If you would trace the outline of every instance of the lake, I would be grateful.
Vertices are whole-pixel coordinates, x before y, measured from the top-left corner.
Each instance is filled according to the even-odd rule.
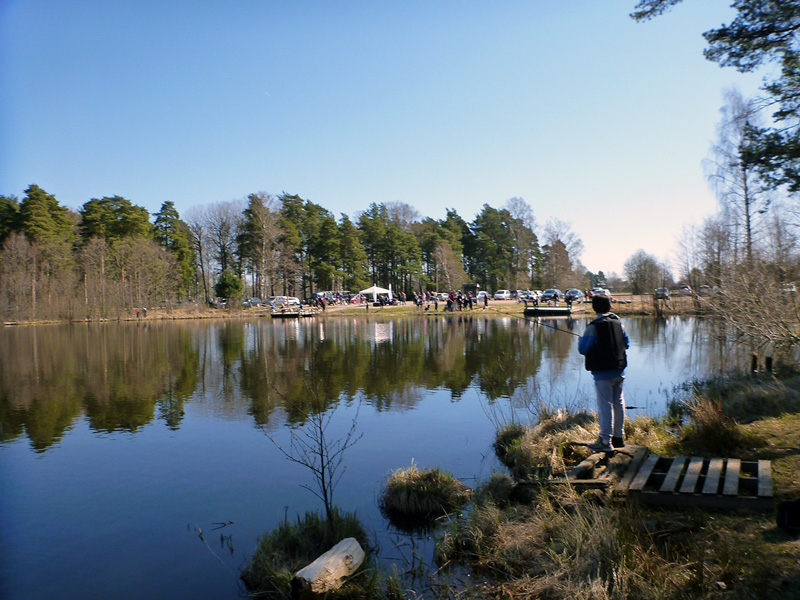
[[[377,509],[380,488],[391,470],[410,466],[440,467],[473,486],[500,468],[490,449],[497,426],[511,419],[532,420],[538,406],[579,408],[594,405],[592,382],[577,351],[577,337],[587,322],[557,319],[536,323],[518,318],[488,318],[469,314],[384,320],[377,316],[295,320],[248,319],[8,327],[0,329],[0,593],[1,599],[58,598],[238,598],[244,591],[238,575],[254,551],[258,537],[281,522],[323,505],[307,488],[315,483],[307,469],[284,458],[278,447],[288,450],[291,432],[302,432],[315,398],[328,409],[331,437],[343,436],[354,424],[360,439],[344,456],[344,472],[333,497],[337,507],[358,513],[373,536],[384,564],[429,551],[431,541],[394,530]],[[625,392],[630,414],[662,415],[676,385],[741,366],[730,349],[715,339],[711,323],[690,316],[665,319],[625,318],[631,342]]]

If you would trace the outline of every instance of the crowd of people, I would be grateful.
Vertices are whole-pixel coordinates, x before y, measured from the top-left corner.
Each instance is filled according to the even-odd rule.
[[[300,304],[303,305],[320,308],[324,311],[327,306],[345,304],[368,305],[374,303],[383,306],[400,304],[401,305],[411,302],[421,310],[430,310],[439,311],[439,303],[443,304],[442,312],[455,312],[465,310],[471,310],[480,302],[474,294],[468,292],[451,290],[448,294],[427,291],[408,293],[401,291],[391,298],[386,294],[379,294],[373,299],[371,294],[330,293],[322,294],[315,294]],[[483,309],[488,305],[488,295],[483,295]]]

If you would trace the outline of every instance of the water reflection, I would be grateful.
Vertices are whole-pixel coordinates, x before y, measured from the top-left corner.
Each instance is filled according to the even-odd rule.
[[[575,346],[584,321],[562,320],[534,322],[517,318],[489,319],[468,315],[442,318],[378,319],[331,318],[323,321],[251,320],[25,327],[0,329],[0,442],[26,437],[39,452],[57,443],[76,420],[84,415],[94,432],[137,431],[158,418],[173,430],[180,428],[187,401],[222,418],[253,418],[258,425],[267,426],[277,415],[293,424],[303,423],[309,409],[308,381],[326,381],[319,389],[325,404],[363,400],[379,411],[406,411],[420,404],[427,390],[447,389],[452,401],[458,401],[467,389],[475,385],[490,404],[502,396],[508,398],[538,382],[573,381],[583,367]],[[686,380],[722,370],[732,363],[730,347],[719,341],[712,325],[699,319],[674,317],[667,320],[625,319],[632,342],[629,379],[650,393],[668,379]]]

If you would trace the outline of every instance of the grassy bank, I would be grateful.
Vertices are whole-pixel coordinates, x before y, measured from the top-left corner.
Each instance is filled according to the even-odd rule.
[[[483,579],[482,591],[493,598],[597,599],[708,599],[712,598],[795,599],[800,588],[800,537],[777,527],[774,511],[728,511],[693,508],[665,508],[641,506],[633,502],[618,503],[593,491],[580,495],[568,488],[541,492],[529,502],[515,502],[511,478],[496,475],[476,493],[477,500],[468,514],[453,522],[438,542],[439,562],[467,564]],[[667,456],[689,455],[720,456],[772,460],[775,501],[800,498],[800,375],[788,374],[779,380],[771,376],[745,377],[699,385],[683,402],[682,410],[660,421],[640,418],[626,423],[627,441],[649,446],[653,452]],[[532,427],[509,427],[498,433],[497,448],[512,470],[526,477],[556,473],[558,466],[582,458],[573,455],[568,442],[585,438],[597,428],[585,415],[554,414]]]

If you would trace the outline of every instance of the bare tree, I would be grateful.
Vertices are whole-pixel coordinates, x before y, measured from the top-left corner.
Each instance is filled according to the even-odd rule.
[[[443,289],[450,290],[458,289],[469,280],[460,258],[455,253],[449,243],[443,240],[439,240],[433,256],[436,266],[436,279],[437,291],[439,288],[439,283],[443,284]]]
[[[243,205],[242,201],[235,201],[220,202],[210,205],[207,210],[207,231],[211,247],[220,273],[228,268],[241,272],[236,264],[237,244],[237,239],[241,226]]]
[[[202,280],[205,303],[208,303],[210,299],[209,292],[209,274],[208,229],[207,225],[208,219],[206,206],[201,205],[196,205],[187,212],[184,219],[189,229],[191,236],[191,243],[198,261],[198,265]]]
[[[509,285],[514,288],[527,288],[531,286],[534,278],[534,271],[539,251],[538,239],[535,232],[536,222],[532,208],[522,198],[513,197],[506,201],[505,207],[512,218],[509,222],[509,231],[514,241],[515,251],[513,256],[512,275]]]
[[[649,293],[661,283],[662,268],[657,259],[653,256],[641,249],[636,252],[625,262],[624,267],[625,274],[631,288],[632,293],[637,295],[642,294]]]
[[[268,437],[285,458],[310,470],[315,480],[315,486],[303,485],[323,502],[328,522],[333,523],[333,493],[346,469],[343,463],[345,452],[360,440],[363,434],[356,435],[358,410],[345,436],[331,440],[329,429],[334,418],[338,404],[328,405],[325,400],[326,390],[330,388],[331,372],[329,368],[322,380],[314,379],[307,375],[304,384],[306,395],[310,403],[307,422],[301,427],[290,431],[289,449],[282,448],[268,432]],[[292,402],[284,395],[284,402]],[[316,354],[310,360],[317,361]],[[312,367],[310,372],[319,372]]]
[[[706,302],[713,312],[727,324],[734,333],[738,341],[771,356],[783,352],[792,352],[800,342],[800,310],[795,293],[784,293],[768,265],[756,262],[750,269],[730,269],[723,274],[722,284],[715,293],[707,297]],[[746,309],[742,308],[746,297]]]
[[[554,218],[549,220],[545,226],[544,233],[544,238],[546,243],[551,246],[557,241],[562,242],[568,254],[570,261],[574,263],[581,259],[584,249],[583,242],[577,234],[571,230],[571,223]]]
[[[768,193],[763,189],[755,167],[741,157],[748,144],[747,131],[752,127],[758,125],[758,110],[755,101],[744,99],[738,89],[732,88],[725,91],[725,105],[721,108],[722,119],[717,128],[717,142],[712,146],[710,159],[706,161],[706,168],[709,180],[719,201],[731,219],[735,231],[740,229],[747,264],[752,264],[754,245],[754,238],[757,227],[757,216],[764,213],[769,205],[770,199]]]
[[[398,201],[384,203],[386,209],[389,222],[405,233],[411,232],[411,225],[421,220],[421,215],[419,211],[409,204]]]

